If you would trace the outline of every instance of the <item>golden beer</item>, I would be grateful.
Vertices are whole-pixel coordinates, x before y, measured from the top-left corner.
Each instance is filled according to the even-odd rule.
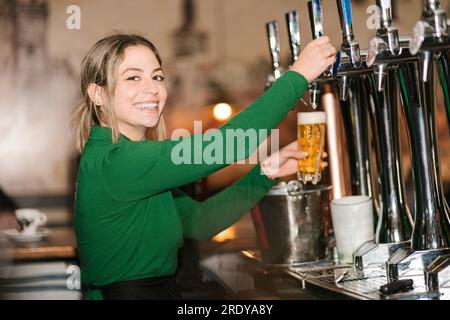
[[[326,129],[326,112],[306,112],[298,114],[298,144],[299,150],[307,152],[309,156],[304,159],[298,161],[298,179],[304,183],[311,182],[316,185],[321,179],[322,163],[322,155],[324,150]]]

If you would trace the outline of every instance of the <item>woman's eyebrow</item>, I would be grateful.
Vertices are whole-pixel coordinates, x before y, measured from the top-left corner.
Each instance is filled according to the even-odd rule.
[[[122,75],[129,71],[137,71],[143,73],[144,71],[142,69],[138,68],[129,68],[125,69],[122,73]]]
[[[129,71],[135,71],[139,72],[144,73],[144,70],[143,70],[139,68],[129,68],[125,69],[122,73],[122,75]],[[154,73],[159,71],[163,71],[164,70],[160,67],[159,67],[155,69],[151,72]]]

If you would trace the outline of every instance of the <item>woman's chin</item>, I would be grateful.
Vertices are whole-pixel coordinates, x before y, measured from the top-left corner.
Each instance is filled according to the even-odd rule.
[[[156,120],[148,121],[147,121],[143,123],[141,123],[141,126],[145,127],[147,129],[152,129],[156,128],[158,124],[158,120],[154,119]]]

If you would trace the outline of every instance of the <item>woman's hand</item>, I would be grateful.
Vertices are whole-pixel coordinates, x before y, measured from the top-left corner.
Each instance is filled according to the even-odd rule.
[[[297,60],[291,68],[291,70],[295,71],[301,74],[310,82],[311,82],[321,75],[328,68],[336,61],[336,48],[334,48],[330,42],[330,40],[326,35],[309,43],[304,49]]]
[[[283,148],[279,151],[273,154],[262,162],[261,165],[262,171],[271,179],[273,179],[290,176],[298,172],[298,160],[304,159],[308,156],[307,152],[300,151],[298,148],[298,143],[299,142],[295,141]],[[322,169],[328,165],[325,161],[322,164]],[[323,156],[324,158],[328,155],[324,152]]]

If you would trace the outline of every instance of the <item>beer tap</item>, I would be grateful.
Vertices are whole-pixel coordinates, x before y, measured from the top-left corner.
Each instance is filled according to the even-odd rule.
[[[375,37],[371,41],[366,63],[368,67],[374,67],[374,73],[369,78],[370,82],[369,86],[375,107],[376,128],[380,152],[378,169],[380,188],[380,213],[377,227],[375,243],[364,245],[355,253],[355,266],[357,270],[361,270],[370,265],[383,265],[396,250],[403,247],[409,247],[411,234],[412,218],[406,203],[401,165],[398,102],[398,89],[396,75],[397,69],[400,64],[418,60],[409,53],[408,47],[409,39],[404,37],[400,37],[392,21],[391,0],[376,0],[381,9],[380,26]]]
[[[293,10],[288,12],[285,16],[287,25],[289,40],[292,59],[291,64],[295,62],[300,54],[301,40],[299,24],[299,19],[297,11]]]
[[[410,43],[410,50],[412,54],[417,54],[420,52],[422,60],[422,72],[423,76],[422,81],[427,83],[430,79],[430,70],[434,62],[436,64],[446,107],[448,123],[450,127],[450,74],[449,66],[450,60],[449,56],[450,42],[450,31],[446,11],[442,8],[439,0],[424,0],[424,7],[421,21],[417,22],[413,30],[413,36]]]
[[[369,46],[369,50],[367,58],[367,65],[370,66],[375,65],[375,72],[377,87],[378,91],[382,92],[385,86],[385,82],[388,72],[389,65],[397,64],[417,60],[408,50],[411,37],[407,36],[400,37],[397,28],[393,25],[392,18],[392,9],[391,0],[377,0],[377,3],[381,10],[380,21],[380,29],[378,29],[377,34],[370,42]]]
[[[350,0],[337,0],[337,6],[342,30],[343,40],[339,54],[340,58],[338,62],[336,76],[338,80],[339,88],[339,95],[341,103],[341,112],[343,116],[348,147],[351,172],[352,188],[352,194],[372,196],[371,180],[370,173],[370,163],[369,136],[367,119],[367,115],[370,110],[370,102],[368,98],[369,92],[367,92],[364,82],[367,82],[367,75],[374,70],[368,67],[365,62],[367,51],[361,54],[360,45],[354,38],[351,5]],[[349,91],[353,92],[349,102]]]
[[[350,0],[337,0],[337,4],[343,38],[340,55],[340,64],[337,71],[338,75],[339,91],[341,101],[348,101],[349,81],[349,77],[354,74],[361,74],[356,71],[361,70],[361,71],[370,72],[371,70],[366,67],[362,59],[359,43],[355,39],[353,31],[353,26],[351,6]]]
[[[275,81],[281,76],[282,72],[280,52],[280,47],[279,26],[278,21],[272,21],[266,24],[267,33],[270,52],[272,65],[272,73],[268,77],[266,84],[266,89],[270,88]]]
[[[309,0],[308,3],[309,16],[310,20],[313,39],[317,39],[324,36],[323,25],[323,11],[322,0]],[[334,72],[333,66],[329,66],[331,67],[327,70],[314,82],[310,85],[311,95],[310,102],[313,109],[317,109],[319,102],[320,95],[321,89],[320,90],[321,83],[333,80]]]
[[[369,67],[373,65],[375,69],[376,84],[374,90],[375,100],[377,105],[378,123],[382,165],[380,169],[383,208],[377,230],[378,242],[383,243],[396,243],[410,240],[410,229],[412,222],[404,196],[404,186],[402,176],[400,153],[399,126],[397,99],[398,93],[396,78],[396,69],[399,64],[408,62],[416,59],[407,51],[408,39],[399,37],[398,31],[392,23],[391,0],[376,0],[381,9],[380,22],[380,27],[375,38],[371,40],[367,61]]]

